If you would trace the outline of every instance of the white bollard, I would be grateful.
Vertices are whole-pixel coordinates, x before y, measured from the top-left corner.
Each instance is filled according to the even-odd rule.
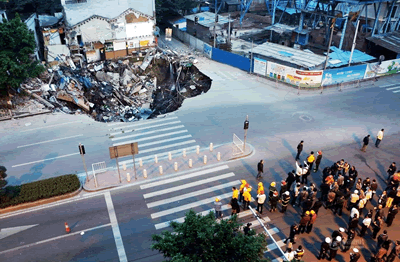
[[[159,166],[159,171],[161,176],[163,174],[163,170],[162,166]]]
[[[168,152],[168,156],[169,160],[172,160],[172,156],[171,152]]]
[[[183,157],[186,157],[186,149],[183,149]]]
[[[143,177],[146,178],[147,178],[147,171],[145,168],[143,171]]]
[[[208,156],[204,155],[204,161],[203,161],[205,165],[207,162],[207,157]]]
[[[139,160],[139,166],[142,167],[143,167],[143,162],[141,157]]]
[[[131,180],[130,174],[128,172],[127,174],[127,181],[130,182]]]
[[[126,171],[126,164],[124,162],[123,166],[123,170]]]
[[[155,157],[155,163],[158,163],[158,158],[156,154]]]
[[[189,159],[189,166],[191,169],[192,165],[192,159]]]
[[[200,146],[197,146],[196,151],[198,155],[200,152]]]
[[[213,150],[213,143],[210,143],[210,152],[214,151]]]
[[[178,169],[178,163],[176,161],[174,164],[174,170],[177,171]]]
[[[219,151],[217,154],[217,160],[220,161],[221,159],[221,155]]]

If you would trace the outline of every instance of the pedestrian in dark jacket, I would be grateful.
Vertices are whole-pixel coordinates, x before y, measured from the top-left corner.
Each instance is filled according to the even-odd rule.
[[[286,179],[288,191],[289,190],[292,188],[292,185],[296,180],[295,170],[292,170],[292,171],[288,173],[288,177]]]
[[[366,152],[367,147],[369,143],[369,141],[370,135],[366,135],[368,136],[364,137],[363,141],[363,145],[361,149],[361,151]]]
[[[330,256],[328,260],[329,261],[330,261],[336,257],[338,249],[339,249],[342,238],[343,237],[337,236],[332,242],[332,243],[330,247]]]
[[[320,251],[319,255],[317,259],[319,260],[323,259],[328,258],[328,253],[329,255],[330,249],[331,239],[328,237],[326,237],[324,242],[321,245]]]
[[[394,161],[389,167],[387,171],[388,175],[388,181],[390,180],[391,176],[393,176],[397,169],[396,164]]]
[[[382,205],[378,205],[378,207],[374,207],[374,209],[373,209],[375,213],[374,220],[377,220],[378,216],[379,217],[383,218],[384,216],[384,210]]]
[[[303,140],[298,144],[297,149],[297,154],[295,160],[299,160],[301,158],[299,158],[301,153],[303,149],[303,145],[304,141]]]
[[[398,210],[397,205],[393,205],[391,209],[390,207],[386,220],[386,223],[389,228],[391,226],[394,219],[398,212]]]
[[[256,179],[257,177],[257,179],[262,178],[263,170],[263,165],[264,161],[262,160],[261,159],[257,166],[258,172]]]
[[[323,202],[324,200],[324,203],[327,199],[328,194],[330,189],[330,185],[326,184],[327,183],[322,183],[320,187],[321,191],[321,198]]]
[[[358,249],[357,248],[353,248],[353,252],[355,253],[350,253],[350,262],[357,262],[361,256]]]
[[[333,212],[334,214],[338,213],[339,216],[342,216],[342,212],[344,203],[345,203],[345,199],[343,195],[341,195],[337,197],[335,201],[335,204],[333,208]]]
[[[355,181],[356,181],[358,175],[358,171],[357,171],[355,166],[351,166],[350,170],[349,171],[349,177],[354,179],[352,180]]]
[[[289,204],[290,200],[290,195],[289,191],[286,191],[286,192],[282,194],[281,202],[282,204],[282,208],[281,212],[284,213],[286,212],[288,204]]]
[[[372,195],[370,200],[371,202],[376,192],[378,185],[376,181],[376,179],[373,179],[371,183],[370,189],[372,190]]]
[[[399,257],[400,253],[400,242],[398,239],[395,244],[395,246],[393,246],[390,250],[389,256],[388,256],[387,260],[388,262],[392,262],[395,261],[396,257]]]
[[[276,211],[277,207],[277,204],[279,200],[279,196],[277,191],[276,190],[273,194],[273,195],[270,199],[270,203],[271,207],[270,212],[272,212]]]
[[[387,230],[384,230],[383,233],[378,236],[377,241],[377,246],[376,251],[377,253],[382,246],[384,242],[385,243],[388,239]]]
[[[341,236],[339,237],[343,238],[343,234],[345,231],[345,229],[341,227],[339,229],[334,231],[333,233],[332,231],[332,239],[336,239],[337,236]]]
[[[369,188],[371,184],[370,178],[368,177],[363,181],[362,186],[363,191],[366,191],[367,187]]]
[[[317,152],[317,156],[315,162],[316,165],[314,169],[314,172],[317,172],[319,168],[320,162],[321,164],[322,156],[322,152],[321,150]]]
[[[309,198],[307,198],[307,200],[303,202],[303,213],[307,212],[305,211],[310,211],[312,207],[313,203],[313,201]]]
[[[373,231],[372,235],[372,239],[376,239],[377,235],[381,229],[381,226],[382,228],[384,222],[383,221],[383,220],[379,215],[376,220],[372,223]]]
[[[312,230],[313,226],[317,218],[317,213],[316,215],[315,211],[311,210],[310,213],[310,220],[307,225],[306,232],[308,235]]]
[[[346,252],[350,249],[353,239],[354,241],[355,235],[355,230],[353,229],[351,229],[347,231],[347,239],[344,245],[344,247],[343,251]]]
[[[281,184],[280,190],[279,197],[282,197],[282,194],[287,191],[288,191],[288,187],[286,182],[287,181],[283,180],[282,179]]]
[[[382,206],[386,206],[387,200],[387,192],[385,191],[383,191],[381,196],[380,196],[378,200],[378,204],[381,204]]]
[[[310,221],[311,217],[310,216],[310,212],[308,211],[306,211],[304,215],[302,217],[299,223],[299,231],[301,234],[304,233],[309,221]]]
[[[290,227],[290,231],[289,236],[285,241],[285,244],[289,241],[293,243],[293,244],[297,243],[295,241],[295,235],[298,234],[299,234],[299,228],[297,224],[296,223],[294,224]]]
[[[349,224],[348,229],[349,230],[353,229],[356,230],[357,226],[358,228],[359,218],[357,214],[355,214],[355,215],[351,220]]]
[[[323,204],[322,200],[320,197],[313,205],[311,209],[312,210],[314,210],[317,215],[320,208]]]

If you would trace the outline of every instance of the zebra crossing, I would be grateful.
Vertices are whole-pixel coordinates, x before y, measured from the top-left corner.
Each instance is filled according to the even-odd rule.
[[[139,154],[136,155],[137,159],[141,158],[144,162],[151,159],[156,155],[160,157],[165,156],[170,152],[173,154],[176,153],[181,153],[184,148],[188,151],[197,149],[196,141],[192,136],[174,113],[169,113],[166,116],[148,120],[130,123],[112,123],[107,126],[111,127],[108,134],[113,146],[115,146],[137,142],[138,142]],[[120,157],[119,165],[124,165],[132,164],[134,160],[129,156],[124,157]]]
[[[384,88],[388,91],[390,91],[394,93],[400,93],[400,85],[396,84],[390,84],[386,85],[380,86],[380,88]]]
[[[156,230],[168,229],[172,220],[180,223],[184,222],[185,214],[191,209],[198,214],[206,215],[213,211],[214,202],[216,197],[219,197],[222,204],[222,211],[225,213],[223,219],[229,219],[231,211],[231,207],[229,203],[232,196],[232,186],[239,188],[241,182],[234,172],[230,172],[228,164],[198,171],[180,176],[144,184],[140,186],[147,208],[151,210],[150,216]],[[239,212],[238,217],[239,222],[244,224],[251,223],[251,227],[258,233],[264,232],[263,228],[250,210]],[[267,237],[268,245],[268,249],[265,255],[275,261],[282,261],[281,254],[276,246],[282,247],[285,246],[284,239],[277,241],[277,246],[271,239]],[[267,226],[269,233],[275,238],[282,234],[278,228],[271,226]],[[267,216],[263,216],[264,224],[271,222],[271,219]],[[253,186],[252,195],[255,195],[256,187]],[[255,200],[252,197],[252,204]]]

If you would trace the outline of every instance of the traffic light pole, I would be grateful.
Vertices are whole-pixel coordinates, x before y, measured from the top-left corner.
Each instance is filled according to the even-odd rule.
[[[244,128],[245,132],[244,135],[244,139],[243,154],[245,151],[246,142],[247,134],[248,127],[249,125],[248,116],[247,114],[246,119],[244,123]]]
[[[79,148],[80,154],[82,158],[83,163],[86,174],[86,182],[90,181],[89,180],[87,169],[84,156],[85,152],[84,147],[80,142],[79,144]]]

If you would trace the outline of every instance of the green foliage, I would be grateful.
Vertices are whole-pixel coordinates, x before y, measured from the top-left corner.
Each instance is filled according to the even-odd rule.
[[[207,262],[220,261],[231,262],[229,261],[241,262],[250,261],[254,262],[261,261],[267,261],[264,257],[264,252],[266,249],[266,244],[265,235],[261,234],[257,235],[255,231],[251,230],[249,235],[245,236],[239,229],[240,224],[237,222],[236,215],[227,220],[223,220],[219,223],[215,220],[215,216],[213,212],[205,216],[197,215],[192,210],[187,213],[183,223],[171,222],[173,232],[165,231],[158,235],[152,235],[153,242],[152,249],[157,250],[172,261],[177,262],[202,261]]]
[[[0,208],[5,208],[10,206],[14,206],[19,204],[37,201],[37,200],[49,198],[62,195],[76,191],[80,187],[80,183],[79,179],[76,174],[69,174],[71,175],[66,175],[25,184],[17,186],[8,186],[0,191]]]
[[[189,11],[194,8],[199,4],[196,0],[156,0],[156,14],[157,22],[163,21],[169,17],[179,14],[184,16],[184,15],[188,14]]]
[[[0,166],[0,188],[2,188],[7,185],[7,181],[5,179],[7,176],[6,172],[7,170],[4,166]]]
[[[0,23],[0,47],[1,45],[0,54],[0,89],[16,88],[26,79],[30,77],[35,77],[44,71],[44,67],[38,64],[38,62],[30,58],[30,55],[34,53],[35,47],[34,33],[29,31],[25,23],[22,22],[18,14],[17,14],[15,18],[5,23]]]

